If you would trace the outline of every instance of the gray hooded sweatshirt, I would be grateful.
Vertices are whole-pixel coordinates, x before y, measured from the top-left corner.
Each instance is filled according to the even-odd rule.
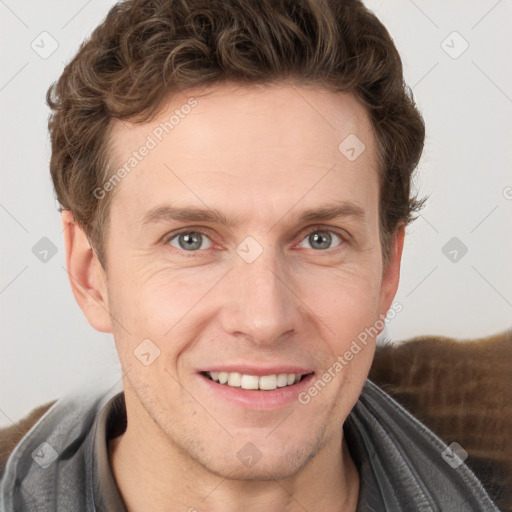
[[[76,395],[71,394],[57,401],[31,429],[13,451],[1,476],[0,487],[0,512],[127,512],[111,470],[108,455],[108,440],[122,433],[126,427],[126,409],[123,390],[119,385],[107,391]],[[499,512],[474,474],[441,440],[371,381],[367,380],[361,395],[342,427],[350,452],[360,474],[360,487],[357,512]]]

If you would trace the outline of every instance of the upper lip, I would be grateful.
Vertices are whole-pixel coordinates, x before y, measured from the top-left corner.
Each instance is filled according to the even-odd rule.
[[[221,365],[213,365],[210,367],[199,370],[201,372],[219,372],[234,373],[236,372],[241,374],[259,376],[286,374],[298,374],[305,375],[313,372],[314,371],[303,366],[284,365],[268,367],[259,367],[248,365],[239,364],[237,365],[229,365],[223,364]]]

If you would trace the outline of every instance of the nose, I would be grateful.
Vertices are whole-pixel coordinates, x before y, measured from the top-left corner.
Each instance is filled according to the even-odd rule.
[[[225,283],[223,293],[225,297],[221,313],[221,321],[223,329],[231,335],[248,338],[254,344],[271,346],[298,331],[301,319],[300,300],[294,293],[292,284],[288,273],[271,249],[267,248],[255,261],[249,263],[237,257]]]

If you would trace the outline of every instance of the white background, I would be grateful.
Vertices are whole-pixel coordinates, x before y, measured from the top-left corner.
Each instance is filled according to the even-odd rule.
[[[401,284],[396,298],[404,308],[387,327],[386,335],[393,340],[404,340],[420,335],[435,334],[467,339],[493,334],[512,326],[512,150],[512,0],[449,1],[445,0],[372,0],[366,2],[389,29],[403,58],[406,81],[412,88],[427,125],[427,140],[416,183],[421,195],[431,194],[423,214],[409,227],[403,259]],[[45,96],[48,86],[55,81],[82,41],[103,18],[113,3],[102,0],[76,1],[0,0],[0,44],[3,50],[0,70],[1,154],[0,228],[1,246],[0,305],[1,309],[0,396],[0,425],[8,425],[28,412],[32,407],[99,380],[115,384],[121,376],[112,336],[93,331],[73,299],[66,272],[61,225],[48,171],[49,149]],[[31,249],[44,236],[57,246],[57,254],[45,263],[36,258]],[[453,263],[443,252],[444,245],[455,236],[469,249]],[[58,44],[57,50],[44,60],[30,47],[45,37],[45,49],[51,49],[51,40],[40,34],[46,30]],[[468,49],[458,56],[467,43]]]

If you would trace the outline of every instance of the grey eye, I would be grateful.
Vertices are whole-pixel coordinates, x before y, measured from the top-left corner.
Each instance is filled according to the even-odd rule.
[[[177,235],[172,238],[169,242],[171,246],[187,251],[193,251],[206,249],[211,247],[211,242],[208,237],[198,232],[185,232]]]
[[[303,244],[309,244],[310,249],[311,248],[318,250],[323,250],[331,248],[332,243],[337,241],[336,246],[342,241],[340,237],[331,231],[319,230],[309,233],[302,242],[300,246],[303,247],[308,247],[308,246]]]

